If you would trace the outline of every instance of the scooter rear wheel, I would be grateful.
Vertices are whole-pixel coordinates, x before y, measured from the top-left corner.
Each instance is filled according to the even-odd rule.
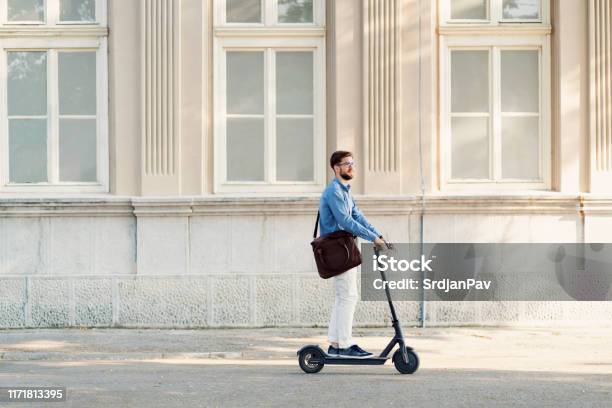
[[[418,370],[419,364],[419,360],[417,355],[414,351],[410,350],[405,350],[408,358],[408,362],[405,362],[402,355],[401,349],[398,349],[393,355],[393,362],[397,370],[402,374],[412,374]]]
[[[324,357],[320,349],[316,347],[308,347],[301,351],[298,358],[300,367],[305,373],[312,374],[319,372],[324,366],[324,364],[319,362],[313,362],[312,360],[322,361]]]

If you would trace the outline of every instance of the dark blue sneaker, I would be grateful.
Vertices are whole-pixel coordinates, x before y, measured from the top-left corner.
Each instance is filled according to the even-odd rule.
[[[338,357],[339,351],[341,349],[337,348],[336,348],[330,345],[327,352],[328,355],[334,357]]]
[[[373,354],[362,349],[357,345],[355,344],[350,347],[343,349],[339,349],[338,357],[345,358],[368,358],[373,356]]]

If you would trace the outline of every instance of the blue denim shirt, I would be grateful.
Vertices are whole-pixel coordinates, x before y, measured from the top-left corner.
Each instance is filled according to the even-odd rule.
[[[382,234],[372,225],[367,220],[363,214],[358,208],[350,193],[350,185],[344,185],[335,177],[332,182],[326,187],[322,194],[320,201],[320,236],[325,235],[340,230],[345,230],[365,240],[374,242],[373,241]]]

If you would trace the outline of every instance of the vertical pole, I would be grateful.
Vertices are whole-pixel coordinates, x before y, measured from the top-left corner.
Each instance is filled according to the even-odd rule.
[[[420,183],[421,192],[420,221],[420,248],[421,256],[423,253],[424,227],[424,209],[425,205],[424,201],[425,189],[425,184],[423,170],[423,162],[422,141],[421,106],[422,82],[421,80],[422,60],[421,17],[422,11],[421,4],[421,0],[418,0],[418,84],[417,91],[418,113],[418,129],[419,151],[419,161]],[[420,320],[420,326],[425,328],[426,308],[425,290],[423,286],[423,282],[425,277],[425,273],[423,270],[421,281],[421,297]]]
[[[392,321],[394,328],[397,323],[398,319],[397,320],[396,312],[393,305],[390,292],[388,285],[386,285],[387,280],[384,271],[380,268],[380,264],[378,264],[378,268],[380,272],[381,276],[382,279],[385,284],[385,290],[390,309],[392,316]],[[378,262],[378,252],[377,254],[377,264]]]

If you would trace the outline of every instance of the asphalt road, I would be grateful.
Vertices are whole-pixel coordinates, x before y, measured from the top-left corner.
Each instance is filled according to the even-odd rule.
[[[351,406],[454,407],[609,407],[612,400],[612,376],[608,374],[594,374],[548,371],[517,371],[470,369],[439,369],[423,368],[413,375],[399,375],[390,364],[377,367],[350,367],[326,366],[319,374],[309,375],[302,373],[295,360],[194,359],[166,360],[142,361],[0,361],[0,382],[3,386],[32,385],[46,385],[67,386],[67,401],[34,405],[27,403],[14,403],[2,405],[9,407],[43,406],[50,407],[261,407]]]

